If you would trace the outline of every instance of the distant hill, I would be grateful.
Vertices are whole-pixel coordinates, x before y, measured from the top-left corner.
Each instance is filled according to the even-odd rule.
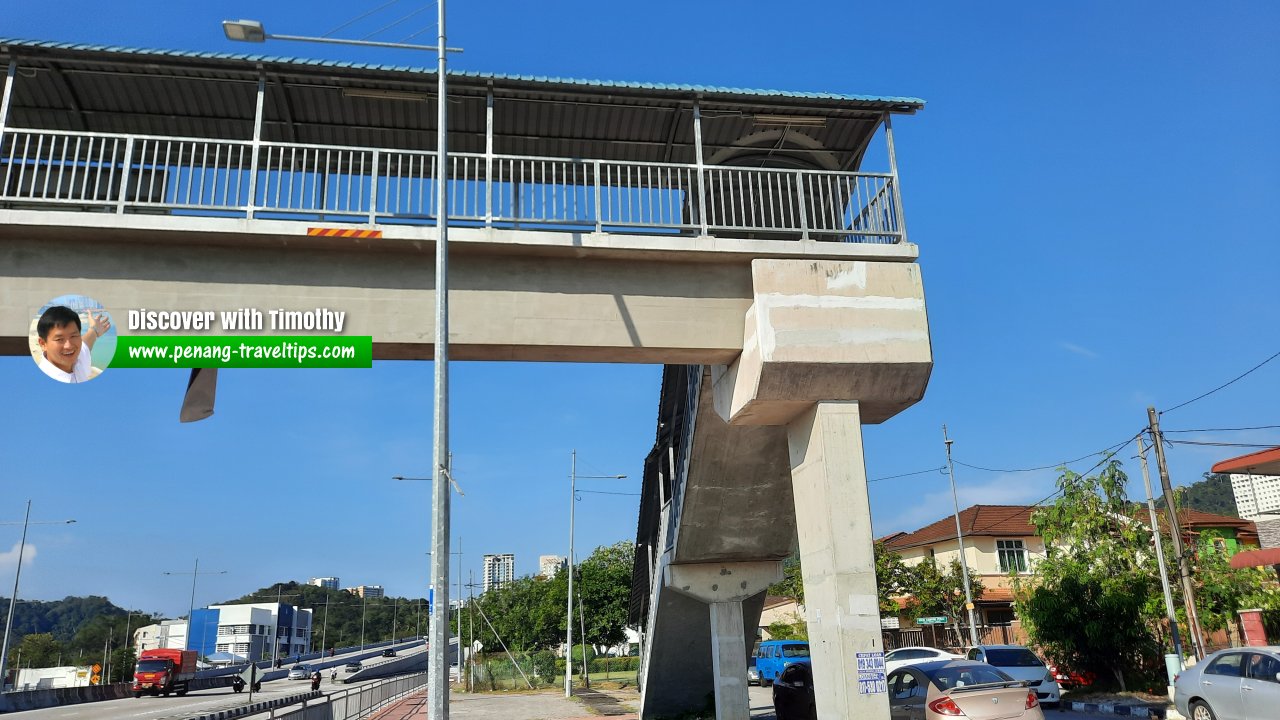
[[[106,597],[96,596],[77,597],[69,596],[62,600],[52,601],[36,601],[19,599],[15,607],[13,626],[16,644],[22,636],[39,633],[50,633],[60,642],[66,643],[71,641],[83,627],[99,617],[108,616],[125,617],[128,611],[113,604]],[[0,598],[0,608],[7,613],[9,598]]]
[[[1236,507],[1230,478],[1227,474],[1205,473],[1202,480],[1174,490],[1182,507],[1190,508],[1206,512],[1232,517],[1239,517]],[[1163,507],[1163,495],[1158,501]]]

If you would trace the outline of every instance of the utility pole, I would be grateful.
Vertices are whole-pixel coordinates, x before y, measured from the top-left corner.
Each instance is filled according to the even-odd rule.
[[[467,683],[467,688],[468,692],[474,691],[473,677],[474,661],[472,655],[475,651],[474,630],[474,583],[473,572],[468,572],[468,593],[469,627],[468,662]]]
[[[1198,659],[1204,658],[1205,650],[1199,625],[1195,602],[1189,555],[1183,544],[1174,498],[1163,445],[1163,439],[1159,426],[1159,417],[1154,407],[1148,407],[1149,426],[1155,450],[1157,464],[1169,522],[1173,547],[1179,563],[1179,570],[1193,651]]]
[[[1163,544],[1159,527],[1147,461],[1145,443],[1141,433],[1137,438],[1142,473],[1146,492],[1146,503],[1148,508],[1166,610],[1174,651],[1177,656],[1180,670],[1183,655],[1179,629],[1173,602],[1163,548]],[[1169,685],[1173,685],[1173,676],[1167,667]]]
[[[569,530],[570,534],[568,565],[568,590],[566,643],[565,698],[572,697],[572,632],[573,598],[574,544],[574,529],[576,486],[576,449],[571,452],[571,485]]]
[[[943,424],[944,441],[946,452],[955,516],[955,520],[960,557],[959,561],[961,566],[969,624],[971,644],[975,646],[979,644],[976,629],[975,613],[970,580],[967,565],[966,552],[961,525],[957,494],[951,450],[953,441],[948,437],[947,428]]]

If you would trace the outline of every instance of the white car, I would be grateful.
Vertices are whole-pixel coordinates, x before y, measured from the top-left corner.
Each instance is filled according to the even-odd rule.
[[[939,660],[965,659],[963,655],[958,655],[934,648],[926,647],[903,647],[891,651],[885,654],[885,674],[889,673],[901,667]]]
[[[1039,657],[1027,647],[1015,645],[983,645],[970,648],[967,653],[967,659],[984,662],[997,668],[1015,679],[1028,681],[1030,687],[1042,705],[1054,707],[1061,701],[1061,690],[1053,674]]]

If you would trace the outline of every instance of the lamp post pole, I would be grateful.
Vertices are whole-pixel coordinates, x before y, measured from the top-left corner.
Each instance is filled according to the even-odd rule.
[[[950,481],[952,491],[959,550],[959,560],[962,571],[962,575],[966,600],[966,608],[968,616],[971,642],[975,646],[979,644],[977,636],[974,606],[967,564],[966,552],[959,514],[958,498],[954,476],[954,466],[952,461],[951,448],[953,441],[948,437],[945,424],[943,428]]]
[[[574,543],[576,488],[576,480],[580,477],[587,479],[625,479],[627,475],[589,475],[579,476],[576,472],[576,449],[571,452],[571,483],[569,533],[569,556],[567,562],[568,594],[567,605],[566,644],[565,697],[572,697],[572,650],[573,608],[574,598],[573,589],[574,567]],[[584,647],[584,670],[586,661]]]
[[[227,570],[217,571],[208,571],[201,573],[198,569],[199,561],[196,557],[193,570],[189,573],[185,572],[174,572],[166,571],[162,574],[172,576],[192,574],[192,587],[189,606],[189,611],[187,617],[184,643],[187,649],[192,649],[193,644],[192,631],[192,624],[194,608],[194,603],[196,591],[196,583],[199,575],[204,574],[226,574]]]
[[[571,453],[571,483],[569,533],[569,554],[567,562],[567,578],[568,582],[567,607],[566,647],[565,698],[572,697],[572,630],[574,555],[574,534],[575,512],[576,482],[576,448]]]
[[[259,21],[224,21],[223,28],[228,39],[260,43],[270,39],[418,50],[435,50],[437,55],[437,138],[436,219],[438,235],[436,246],[435,283],[433,438],[433,460],[432,539],[433,543],[432,580],[440,595],[431,606],[430,645],[428,656],[428,720],[447,720],[449,687],[447,681],[449,545],[448,418],[448,199],[447,165],[448,149],[447,137],[448,115],[446,65],[446,53],[462,51],[446,46],[446,0],[437,0],[438,43],[435,47],[395,43],[267,34]]]
[[[33,523],[29,520],[31,503],[28,499],[23,522],[23,528],[16,565],[15,576],[5,627],[3,639],[0,643],[0,692],[4,692],[4,682],[8,649],[10,644],[11,632],[18,592],[20,576],[28,527],[33,524],[71,524],[77,522],[73,520],[57,521],[40,521]],[[5,522],[0,524],[6,525],[18,523]]]

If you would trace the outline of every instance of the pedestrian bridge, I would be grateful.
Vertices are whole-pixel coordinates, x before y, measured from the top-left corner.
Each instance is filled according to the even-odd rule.
[[[634,614],[644,630],[643,717],[679,714],[714,696],[719,718],[746,718],[745,662],[764,588],[795,546],[802,554],[821,717],[889,718],[885,696],[851,694],[843,675],[859,653],[880,651],[860,425],[884,421],[922,397],[933,364],[916,246],[907,240],[891,120],[923,107],[914,99],[460,73],[450,78],[450,155],[435,150],[435,77],[430,70],[271,57],[103,47],[0,39],[0,60],[8,67],[0,108],[0,353],[26,355],[32,314],[51,298],[71,292],[90,295],[119,317],[129,310],[331,309],[346,312],[342,335],[371,336],[376,359],[431,358],[436,222],[446,212],[450,223],[450,350],[454,359],[661,363],[665,366],[656,445],[647,462],[638,532]],[[438,183],[448,184],[448,207],[435,205]]]

